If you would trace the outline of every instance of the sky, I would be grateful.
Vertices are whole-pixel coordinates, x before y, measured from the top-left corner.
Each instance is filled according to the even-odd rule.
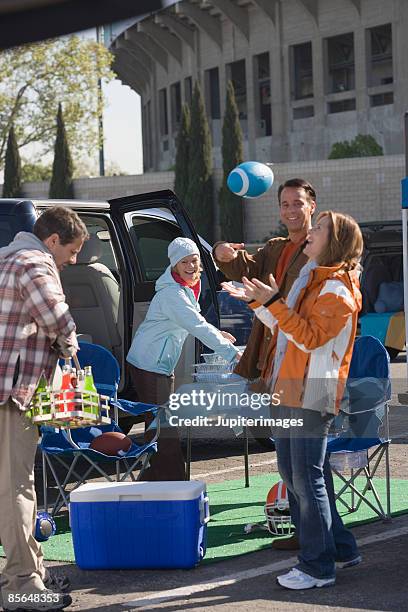
[[[127,174],[141,174],[143,170],[142,135],[141,120],[141,109],[140,96],[127,85],[122,85],[120,80],[116,79],[108,84],[102,85],[106,100],[106,104],[103,115],[104,145],[105,168],[111,163]],[[96,28],[76,33],[81,37],[96,39]]]
[[[127,174],[139,174],[143,172],[140,96],[129,87],[122,84],[119,80],[116,79],[102,88],[107,99],[107,105],[104,110],[103,123],[105,141],[104,146],[105,164],[113,163]]]

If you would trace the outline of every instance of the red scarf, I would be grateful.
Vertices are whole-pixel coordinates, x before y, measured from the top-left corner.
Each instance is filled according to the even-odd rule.
[[[193,291],[196,301],[198,301],[199,293],[200,295],[201,284],[200,279],[198,280],[196,284],[192,286],[188,285],[188,283],[182,279],[182,277],[175,272],[171,271],[172,276],[174,280],[182,286],[190,287],[189,288]]]

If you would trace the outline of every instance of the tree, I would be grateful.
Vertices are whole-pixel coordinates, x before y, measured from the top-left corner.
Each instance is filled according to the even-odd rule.
[[[213,198],[212,165],[212,149],[211,138],[202,95],[198,82],[195,83],[191,107],[191,142],[192,144],[188,171],[189,181],[185,201],[186,208],[190,213],[198,231],[208,240],[212,240]]]
[[[3,198],[13,198],[22,196],[21,183],[21,162],[13,124],[10,128],[7,141],[7,147],[5,157],[4,186],[3,184]]]
[[[46,165],[39,162],[35,163],[27,162],[23,161],[22,168],[22,183],[29,182],[49,181],[52,175],[52,168],[50,164]]]
[[[14,126],[19,147],[23,147],[31,143],[38,143],[36,149],[40,158],[53,149],[53,139],[58,102],[63,104],[68,139],[76,157],[93,153],[98,145],[98,124],[97,119],[101,110],[98,100],[97,85],[98,78],[109,80],[114,77],[109,68],[113,57],[104,46],[92,41],[72,37],[52,40],[7,50],[0,53],[0,170],[4,164],[7,137],[12,124]]]
[[[333,144],[331,151],[329,155],[329,159],[350,158],[356,157],[379,156],[383,156],[383,149],[371,135],[366,135],[358,134],[356,138],[350,141],[342,141]]]
[[[231,240],[238,242],[243,241],[243,216],[242,199],[238,196],[234,195],[227,187],[227,179],[230,172],[239,164],[243,161],[243,139],[241,126],[239,120],[239,114],[235,97],[234,86],[230,80],[227,85],[226,106],[222,132],[223,182],[219,194],[221,235],[223,240]]]
[[[67,140],[61,104],[59,104],[57,118],[57,131],[51,181],[50,182],[49,197],[52,199],[56,198],[69,199],[73,199],[73,167],[72,160]]]
[[[175,192],[183,203],[185,200],[189,184],[189,166],[190,144],[191,120],[189,105],[184,104],[182,110],[182,115],[180,128],[177,139],[177,147],[175,167]]]

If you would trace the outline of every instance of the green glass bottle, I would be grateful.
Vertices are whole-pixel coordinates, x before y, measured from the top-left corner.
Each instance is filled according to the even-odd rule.
[[[92,371],[92,366],[85,366],[84,371],[85,376],[84,385],[84,402],[91,402],[91,407],[90,412],[97,415],[99,411],[97,403],[97,397],[94,395],[90,395],[86,394],[86,391],[89,391],[93,393],[97,393],[97,390],[95,386]]]
[[[51,414],[51,408],[50,391],[44,374],[42,374],[38,384],[37,388],[33,397],[33,417],[41,414]]]

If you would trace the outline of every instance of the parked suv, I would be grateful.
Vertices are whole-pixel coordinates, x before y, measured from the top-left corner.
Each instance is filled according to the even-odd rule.
[[[110,350],[120,362],[122,375],[119,392],[122,397],[134,397],[126,372],[126,355],[136,329],[143,320],[155,290],[155,282],[169,264],[167,253],[168,244],[177,236],[187,236],[198,244],[203,265],[201,303],[202,315],[214,325],[232,333],[237,339],[237,345],[245,345],[252,323],[252,311],[244,304],[238,303],[220,288],[216,268],[212,258],[210,245],[198,236],[188,216],[174,193],[170,191],[161,191],[102,202],[34,200],[0,200],[0,246],[7,245],[18,231],[31,231],[39,212],[58,203],[75,210],[87,226],[90,238],[84,245],[75,264],[64,269],[60,274],[66,298],[80,334],[84,334],[85,338]],[[176,371],[176,385],[191,381],[192,366],[198,359],[204,348],[189,335]]]
[[[379,338],[385,345],[391,359],[396,357],[404,345],[404,336],[403,331],[404,321],[402,316],[397,323],[400,330],[399,339],[394,338],[395,346],[387,346],[387,332],[391,313],[403,309],[403,269],[402,246],[402,226],[401,221],[387,221],[385,222],[374,222],[360,223],[364,241],[364,251],[362,261],[363,271],[361,279],[361,286],[363,298],[363,306],[360,319],[365,315],[370,314],[368,330],[370,334]],[[364,331],[365,326],[361,324],[361,331]]]

